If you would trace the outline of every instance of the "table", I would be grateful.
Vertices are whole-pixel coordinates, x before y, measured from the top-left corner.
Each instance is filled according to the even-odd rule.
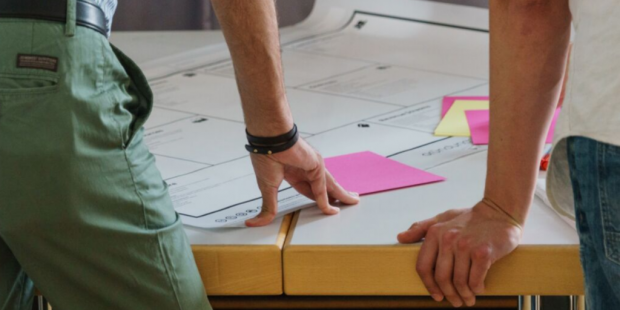
[[[429,171],[448,178],[445,182],[419,187],[367,196],[363,198],[360,206],[344,208],[339,216],[325,217],[313,209],[306,209],[296,216],[284,250],[285,293],[289,295],[427,295],[426,291],[415,270],[415,262],[420,246],[397,245],[396,234],[409,227],[413,222],[423,220],[448,209],[471,206],[481,199],[486,170],[486,151],[434,168]],[[492,267],[487,280],[487,295],[582,295],[583,287],[576,232],[539,201],[535,199],[526,228],[522,244],[515,252]],[[411,154],[404,153],[393,158],[405,163]]]
[[[324,217],[315,209],[308,209],[280,220],[265,228],[248,230],[244,229],[214,231],[186,228],[197,262],[210,296],[238,296],[220,299],[222,307],[241,307],[244,302],[269,306],[292,307],[296,304],[337,307],[345,303],[352,307],[384,305],[390,300],[401,305],[426,305],[427,300],[413,299],[407,296],[423,296],[427,294],[415,271],[415,260],[419,251],[419,245],[396,245],[396,234],[409,226],[412,222],[430,217],[443,210],[459,207],[468,207],[480,199],[484,182],[486,153],[481,152],[437,167],[430,171],[448,178],[448,182],[364,197],[360,206],[344,208],[339,216]],[[535,199],[522,244],[513,254],[494,265],[487,282],[489,296],[516,295],[583,295],[583,285],[578,253],[578,240],[574,230],[552,213],[541,201]],[[111,41],[125,51],[140,64],[189,49],[224,43],[220,32],[167,32],[145,33],[113,33]],[[467,18],[452,6],[432,5],[424,10],[435,10],[440,22],[455,22],[464,27],[482,28],[487,24],[479,8],[471,11],[478,18]],[[304,35],[303,30],[291,28],[283,31],[283,39]],[[405,152],[391,158],[406,163],[412,163],[412,154]],[[355,4],[367,8],[378,8],[376,2],[360,1]],[[330,1],[334,5],[350,6],[350,0]],[[381,6],[379,13],[390,14],[390,6]],[[259,297],[239,298],[240,295],[255,296],[264,294],[263,300]],[[490,299],[493,305],[498,306],[503,301]],[[423,15],[429,12],[413,12],[412,15]],[[343,298],[335,296],[358,296],[354,298]]]

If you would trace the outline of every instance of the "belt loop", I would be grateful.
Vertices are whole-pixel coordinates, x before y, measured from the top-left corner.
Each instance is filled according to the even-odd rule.
[[[67,0],[66,24],[65,27],[65,35],[69,37],[73,37],[75,33],[76,27],[76,1],[78,0]]]

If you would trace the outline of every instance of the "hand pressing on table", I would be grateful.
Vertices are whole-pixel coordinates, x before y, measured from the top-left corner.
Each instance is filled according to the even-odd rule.
[[[412,225],[410,229],[398,236],[399,242],[408,243],[424,240],[417,262],[417,270],[429,292],[437,301],[445,298],[455,306],[475,304],[475,296],[484,292],[484,280],[491,265],[514,250],[520,242],[523,227],[533,198],[540,160],[544,149],[546,135],[559,99],[566,66],[571,29],[571,16],[567,1],[512,0],[490,0],[490,138],[484,199],[472,208],[445,212],[433,218]]]
[[[287,99],[282,67],[282,61],[275,4],[273,0],[212,0],[212,4],[218,17],[231,54],[248,134],[259,140],[277,137],[296,129]],[[346,204],[355,204],[359,202],[358,196],[347,192],[340,187],[326,170],[322,157],[301,138],[296,137],[281,145],[288,145],[286,150],[264,154],[250,154],[263,200],[262,212],[257,217],[246,222],[246,226],[263,226],[272,222],[277,213],[278,202],[277,198],[278,190],[283,180],[289,182],[298,192],[315,201],[320,209],[326,214],[337,214],[340,210],[330,205],[330,198]]]
[[[485,202],[481,202],[472,208],[447,211],[435,217],[414,224],[406,231],[398,235],[398,241],[402,243],[412,243],[424,240],[417,261],[416,270],[434,300],[439,301],[446,299],[455,307],[459,307],[463,305],[474,306],[477,295],[484,293],[484,280],[491,265],[514,250],[519,243],[522,233],[521,227],[508,216]]]
[[[359,200],[359,194],[347,192],[340,186],[326,169],[321,155],[317,152],[301,138],[292,148],[284,152],[275,154],[269,156],[252,154],[251,157],[256,175],[259,188],[262,194],[263,200],[262,212],[256,218],[246,221],[246,225],[250,227],[263,226],[272,222],[277,213],[278,201],[277,197],[279,187],[284,179],[298,192],[315,201],[318,207],[325,214],[330,215],[339,214],[339,209],[331,205],[330,201],[337,201],[349,205],[357,204]]]

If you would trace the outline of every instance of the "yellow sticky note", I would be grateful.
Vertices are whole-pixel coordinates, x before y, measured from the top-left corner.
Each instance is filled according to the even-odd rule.
[[[458,136],[467,137],[471,136],[469,127],[465,112],[467,110],[482,110],[489,109],[489,101],[480,101],[456,100],[436,129],[434,135],[437,136]]]

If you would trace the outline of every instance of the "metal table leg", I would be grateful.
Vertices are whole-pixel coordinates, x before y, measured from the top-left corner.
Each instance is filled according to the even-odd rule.
[[[571,296],[571,306],[572,310],[585,310],[586,308],[585,300],[585,296]]]
[[[38,296],[37,299],[37,309],[40,310],[48,310],[48,304],[44,297],[42,296]]]
[[[541,304],[540,300],[540,296],[525,295],[523,296],[519,296],[519,304],[518,309],[521,310],[540,310],[540,306]]]

